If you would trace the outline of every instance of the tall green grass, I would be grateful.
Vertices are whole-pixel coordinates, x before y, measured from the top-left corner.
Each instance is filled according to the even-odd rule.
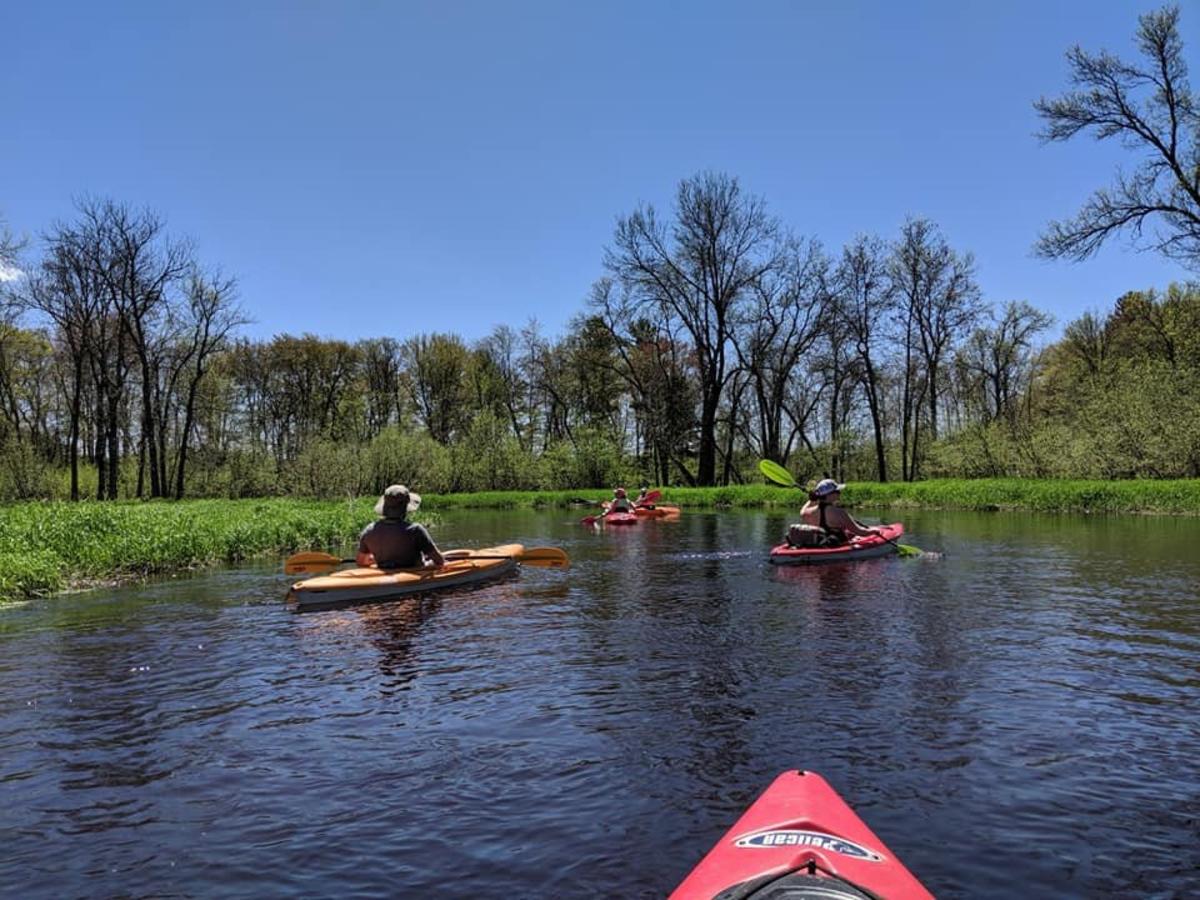
[[[1200,514],[1200,479],[1152,481],[1148,480],[1114,481],[997,479],[948,479],[909,483],[880,483],[858,482],[848,485],[842,499],[849,506],[1101,513]],[[663,488],[660,503],[688,508],[771,507],[797,507],[804,502],[804,491],[765,484],[707,488]],[[521,492],[489,492],[424,496],[425,509],[502,508],[531,508],[571,505],[574,500],[600,501],[612,495],[602,489],[583,489],[572,491]]]
[[[373,497],[353,501],[243,500],[208,500],[173,503],[23,503],[0,507],[0,600],[11,600],[51,593],[69,585],[98,580],[124,579],[304,549],[333,547],[352,539],[373,516]]]
[[[909,507],[982,510],[1018,510],[1099,514],[1128,514],[1200,515],[1200,479],[1099,481],[1095,480],[966,479],[946,479],[911,483],[856,483],[848,486],[844,495],[846,503],[864,506]]]

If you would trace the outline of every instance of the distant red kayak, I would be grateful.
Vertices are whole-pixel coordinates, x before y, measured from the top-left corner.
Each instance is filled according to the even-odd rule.
[[[670,896],[670,900],[788,900],[931,900],[932,896],[818,773],[800,771],[788,771],[779,776],[717,843]]]
[[[834,547],[805,548],[793,547],[785,543],[772,548],[770,552],[770,562],[777,565],[806,565],[820,563],[837,562],[877,557],[899,552],[895,542],[905,533],[901,522],[888,525],[880,526],[884,536],[854,537],[846,544]]]

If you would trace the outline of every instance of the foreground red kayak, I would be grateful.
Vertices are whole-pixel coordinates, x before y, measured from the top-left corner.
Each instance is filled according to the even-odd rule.
[[[905,533],[902,522],[879,526],[885,536],[854,537],[846,544],[834,547],[805,548],[793,547],[784,543],[773,548],[770,553],[770,562],[779,565],[804,565],[833,562],[838,562],[884,556],[899,551],[895,543]]]
[[[818,773],[789,771],[781,774],[717,843],[670,896],[670,900],[830,900],[919,900],[933,897]]]

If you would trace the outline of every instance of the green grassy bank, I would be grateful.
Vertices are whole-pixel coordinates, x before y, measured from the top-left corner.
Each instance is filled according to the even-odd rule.
[[[327,548],[352,539],[372,517],[373,498],[354,501],[250,500],[209,500],[174,503],[23,503],[0,507],[0,601],[47,594],[78,585],[121,580],[266,555],[278,556],[298,549]]]
[[[1044,512],[1124,513],[1200,515],[1200,480],[1120,481],[996,479],[963,480],[949,479],[911,483],[851,483],[842,497],[847,506],[984,510],[1024,510]],[[766,484],[707,488],[664,488],[659,503],[694,508],[800,506],[804,496],[801,491]],[[580,498],[598,501],[609,496],[603,489],[547,492],[491,492],[424,496],[425,509],[522,508],[565,506]]]
[[[280,556],[299,549],[326,549],[351,540],[372,516],[373,496],[352,501],[270,500],[206,500],[175,503],[23,503],[0,507],[0,601],[49,594],[72,586],[127,579],[261,556]],[[1200,515],[1200,480],[1150,481],[1045,481],[996,479],[988,480],[943,480],[912,483],[852,483],[843,498],[848,506],[1061,512]],[[441,509],[566,507],[606,498],[605,490],[550,491],[425,495],[420,520],[427,521]],[[715,488],[665,488],[660,503],[679,505],[687,509],[785,507],[798,508],[804,498],[802,492],[763,484]],[[593,508],[578,506],[581,515]]]

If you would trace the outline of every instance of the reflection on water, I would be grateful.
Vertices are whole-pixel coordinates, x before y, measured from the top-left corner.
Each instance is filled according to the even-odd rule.
[[[1194,711],[1200,679],[1199,521],[925,513],[906,516],[911,543],[947,551],[938,561],[884,559],[818,567],[771,567],[764,554],[787,526],[785,513],[685,514],[681,520],[597,531],[580,528],[569,511],[448,516],[439,541],[480,546],[510,541],[563,545],[574,561],[568,573],[528,568],[518,579],[392,603],[295,616],[281,601],[287,580],[264,566],[14,607],[0,612],[0,674],[6,689],[0,720],[0,778],[6,797],[0,879],[8,895],[294,895],[663,896],[778,771],[798,766],[821,771],[939,896],[1183,896],[1197,892],[1200,733]]]

